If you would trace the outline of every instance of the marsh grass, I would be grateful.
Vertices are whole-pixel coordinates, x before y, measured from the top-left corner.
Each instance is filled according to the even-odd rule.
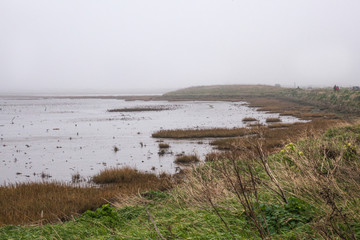
[[[83,179],[81,177],[80,173],[76,173],[71,176],[72,182],[73,183],[78,183],[82,181]]]
[[[61,220],[62,221],[70,219],[72,215],[77,215],[89,209],[95,209],[107,201],[103,200],[107,198],[109,199],[115,195],[118,189],[104,189],[85,187],[76,187],[63,183],[45,183],[30,183],[14,184],[0,187],[0,225],[11,224],[35,224],[52,222]]]
[[[244,122],[249,122],[258,121],[256,118],[250,117],[246,117],[241,120]]]
[[[254,127],[251,132],[253,133],[252,135],[243,137],[230,138],[218,139],[209,143],[221,150],[242,151],[247,151],[250,147],[248,142],[259,138],[258,132],[261,128],[263,136],[259,136],[264,139],[262,148],[263,147],[265,151],[272,152],[276,151],[290,141],[296,141],[302,138],[308,137],[314,134],[321,134],[327,129],[331,127],[336,126],[343,123],[343,121],[332,119],[315,119],[310,122],[304,123],[298,123],[286,125],[277,125],[281,123],[275,123],[275,128],[271,128],[271,126],[263,127],[265,126]]]
[[[165,143],[161,143],[158,145],[160,149],[166,149],[170,148],[170,145]]]
[[[167,106],[157,105],[159,106],[151,107],[142,107],[126,108],[112,109],[106,110],[109,112],[139,112],[154,111],[158,111],[171,110],[172,108],[168,106]]]
[[[174,162],[178,164],[185,164],[196,163],[200,161],[199,157],[198,156],[194,154],[195,155],[187,155],[179,156],[176,158]]]
[[[291,126],[292,125],[294,124],[292,123],[273,123],[275,124],[271,124],[267,126],[267,127],[271,129],[278,128],[287,128]]]
[[[279,118],[267,118],[266,121],[268,123],[281,122],[281,119]]]
[[[166,179],[157,177],[155,174],[142,172],[132,168],[125,167],[123,168],[109,168],[102,171],[98,175],[93,176],[92,181],[97,184],[130,184],[134,186],[134,187],[143,185],[152,186],[157,186],[163,184]]]
[[[42,224],[70,220],[72,216],[76,216],[88,210],[93,210],[110,201],[115,201],[117,195],[122,195],[131,196],[143,191],[151,190],[164,190],[170,188],[172,183],[170,176],[163,174],[159,177],[154,174],[139,172],[129,167],[124,169],[106,169],[94,177],[95,181],[103,186],[102,187],[85,185],[83,186],[76,186],[69,184],[58,182],[26,183],[12,184],[4,186],[0,186],[0,226],[11,224]]]
[[[253,133],[252,131],[246,128],[213,128],[211,129],[187,129],[165,130],[161,130],[152,134],[152,137],[157,138],[169,138],[176,139],[197,138],[214,138],[235,137],[248,135]]]

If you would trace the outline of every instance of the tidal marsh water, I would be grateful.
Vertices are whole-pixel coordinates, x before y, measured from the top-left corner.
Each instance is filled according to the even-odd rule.
[[[130,166],[142,171],[158,173],[163,172],[174,173],[178,165],[174,163],[177,154],[198,154],[202,160],[206,153],[213,151],[212,147],[208,144],[210,139],[179,140],[163,139],[164,143],[170,144],[167,154],[159,155],[159,140],[151,137],[152,133],[161,129],[210,128],[216,127],[223,128],[243,127],[247,125],[241,121],[245,117],[253,117],[265,124],[266,118],[280,117],[283,122],[294,122],[299,120],[290,116],[282,116],[272,113],[260,112],[248,107],[242,102],[192,102],[128,101],[113,99],[40,98],[18,99],[0,98],[0,185],[9,183],[50,180],[70,182],[73,174],[79,173],[82,178],[87,179],[105,168],[114,167]],[[107,112],[107,110],[117,108],[158,107],[158,105],[167,109],[162,111],[114,112]],[[114,145],[118,148],[118,152],[114,152]]]

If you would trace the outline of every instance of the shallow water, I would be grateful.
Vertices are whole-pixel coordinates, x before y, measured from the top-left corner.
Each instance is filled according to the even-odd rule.
[[[212,147],[208,144],[209,140],[200,140],[204,144],[199,144],[199,140],[174,140],[164,139],[164,142],[170,144],[169,154],[160,157],[157,139],[151,138],[152,133],[161,129],[203,128],[222,127],[244,127],[243,117],[254,117],[264,124],[267,117],[279,117],[279,115],[260,112],[246,106],[241,102],[157,102],[134,101],[130,102],[113,99],[55,99],[0,99],[0,184],[43,180],[44,175],[48,175],[50,180],[70,181],[73,174],[78,173],[86,179],[105,168],[112,167],[130,166],[145,171],[158,173],[162,172],[175,173],[177,165],[173,162],[178,154],[197,154],[203,159],[206,153],[212,151]],[[170,107],[172,110],[121,113],[117,112],[109,113],[107,109],[121,108],[157,106],[160,105]],[[283,122],[299,121],[295,117],[281,116]],[[118,152],[113,151],[114,146],[119,148]]]

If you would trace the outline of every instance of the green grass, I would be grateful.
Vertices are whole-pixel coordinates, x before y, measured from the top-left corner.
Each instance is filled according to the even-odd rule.
[[[315,105],[319,107],[328,109],[339,112],[346,113],[360,113],[360,91],[354,91],[347,89],[342,89],[338,92],[334,92],[331,88],[327,88],[323,89],[306,90],[302,89],[289,89],[282,91],[281,96],[294,100],[301,101],[305,103]]]
[[[89,211],[85,213],[80,217],[68,222],[62,224],[27,227],[11,226],[0,229],[0,239],[110,239],[156,239],[159,237],[155,229],[153,224],[149,219],[148,212],[153,217],[154,221],[162,236],[169,239],[260,239],[255,230],[249,224],[245,216],[240,213],[224,209],[218,209],[231,232],[228,231],[213,209],[202,209],[194,207],[181,208],[172,202],[162,202],[155,201],[145,206],[137,206],[125,207],[118,210],[108,205],[105,205],[95,211]],[[303,219],[292,213],[286,210],[278,210],[282,208],[277,206],[277,210],[285,214],[284,218],[289,216],[298,218],[292,222],[305,222],[309,219]],[[299,224],[295,225],[293,235],[301,234],[304,228]],[[229,206],[237,207],[234,202],[228,201]],[[285,234],[277,234],[281,236]]]
[[[0,230],[0,239],[157,239],[158,235],[154,228],[153,224],[148,220],[149,217],[148,212],[151,214],[160,232],[166,239],[228,239],[232,236],[226,229],[214,212],[195,208],[180,208],[168,202],[165,206],[159,203],[153,203],[146,206],[139,206],[127,207],[117,210],[106,205],[95,211],[89,211],[83,214],[83,216],[74,220],[63,224],[38,226],[36,227],[26,227],[8,226]],[[251,230],[239,231],[239,227],[246,228],[246,220],[242,217],[237,216],[225,210],[220,210],[230,224],[236,238],[245,239],[254,239],[256,236]]]

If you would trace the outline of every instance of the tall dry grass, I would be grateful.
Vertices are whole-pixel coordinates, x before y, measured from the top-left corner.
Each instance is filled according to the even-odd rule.
[[[242,119],[243,122],[247,122],[258,121],[256,118],[250,117],[246,117]]]
[[[213,128],[211,129],[185,129],[165,130],[161,130],[156,132],[152,134],[152,137],[157,138],[170,138],[174,139],[195,138],[216,138],[233,137],[237,137],[252,134],[251,130],[250,130],[246,128],[232,128],[234,129],[226,128]]]
[[[184,184],[177,188],[174,195],[180,203],[207,209],[213,209],[226,226],[228,224],[218,210],[223,209],[229,209],[229,199],[238,201],[241,205],[231,205],[232,211],[244,213],[263,239],[271,238],[262,209],[256,209],[260,201],[259,195],[267,195],[266,199],[272,198],[277,199],[278,203],[287,204],[289,197],[295,197],[304,201],[317,209],[316,216],[309,224],[313,227],[315,233],[325,239],[339,238],[344,239],[355,239],[355,233],[360,221],[360,143],[360,125],[354,128],[348,127],[339,128],[335,131],[329,131],[323,136],[324,129],[316,129],[317,123],[308,128],[302,128],[305,133],[297,135],[298,139],[307,139],[296,144],[287,144],[281,152],[271,156],[263,147],[266,141],[264,129],[259,129],[258,138],[243,139],[230,152],[210,153],[207,157],[208,164],[195,168],[187,174]],[[244,144],[248,145],[244,148]]]
[[[280,122],[281,122],[281,119],[279,118],[267,118],[266,121],[267,123]]]
[[[324,238],[330,238],[337,236],[343,239],[355,239],[353,224],[360,221],[360,164],[359,160],[360,152],[359,141],[360,125],[357,128],[345,127],[340,131],[333,133],[329,133],[320,139],[313,138],[301,143],[295,144],[288,144],[280,154],[280,161],[274,163],[283,186],[287,188],[289,192],[320,208],[322,214],[318,218],[314,223],[314,227],[319,231]]]
[[[161,174],[159,177],[152,173],[147,173],[139,171],[133,168],[127,167],[123,168],[109,168],[102,171],[98,175],[93,176],[92,181],[97,184],[120,184],[127,185],[131,184],[131,188],[140,188],[138,187],[147,188],[152,187],[158,189],[159,187],[164,185],[166,181],[171,177],[165,174]]]
[[[178,164],[187,164],[196,163],[200,161],[199,157],[195,154],[191,155],[178,156],[177,158],[176,158],[174,162]]]
[[[315,119],[310,122],[305,123],[285,124],[277,124],[273,127],[267,126],[269,127],[261,126],[253,127],[251,130],[252,135],[245,137],[222,139],[215,140],[210,143],[215,146],[221,150],[242,151],[246,151],[252,148],[249,142],[253,141],[259,138],[259,137],[263,139],[262,144],[264,150],[271,153],[276,151],[283,147],[287,143],[296,141],[300,139],[308,137],[317,136],[323,133],[327,129],[334,126],[337,126],[344,123],[344,121],[332,119]],[[259,132],[262,132],[261,136],[260,137]]]
[[[106,169],[94,177],[94,181],[102,184],[102,187],[96,186],[92,187],[88,186],[76,186],[59,182],[28,183],[14,184],[4,186],[0,186],[0,226],[11,224],[40,224],[68,220],[72,217],[82,213],[88,210],[94,210],[103,204],[117,200],[117,195],[129,196],[138,194],[139,192],[151,190],[162,190],[170,188],[172,185],[170,177],[164,174],[159,177],[153,174],[147,173],[142,173],[129,168],[123,169]]]

